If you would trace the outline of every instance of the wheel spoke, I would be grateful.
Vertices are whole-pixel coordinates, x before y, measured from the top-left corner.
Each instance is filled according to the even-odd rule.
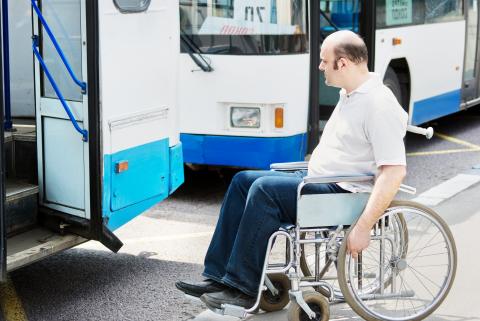
[[[384,247],[380,247],[379,243],[373,240],[368,248],[363,252],[362,274],[357,276],[351,256],[346,256],[346,244],[342,244],[338,267],[339,285],[344,293],[349,304],[364,318],[374,317],[376,319],[423,319],[447,293],[455,269],[450,267],[456,263],[455,249],[452,249],[453,241],[447,225],[432,211],[423,207],[416,207],[413,203],[401,201],[399,205],[393,206],[382,219],[388,218],[388,224],[384,232],[386,241]],[[379,254],[385,257],[383,286],[387,289],[380,294],[380,280],[378,276],[378,270],[380,266]],[[359,276],[363,278],[362,288],[358,287]],[[378,239],[380,235],[378,231],[373,234]]]

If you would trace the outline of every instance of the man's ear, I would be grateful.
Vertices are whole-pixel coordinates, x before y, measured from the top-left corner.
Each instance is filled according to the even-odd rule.
[[[343,67],[346,67],[348,62],[347,61],[345,58],[340,58],[339,60],[338,58],[337,65],[337,66],[339,69]]]

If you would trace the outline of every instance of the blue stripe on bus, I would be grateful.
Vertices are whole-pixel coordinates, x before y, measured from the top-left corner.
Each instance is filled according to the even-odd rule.
[[[182,143],[169,148],[169,139],[164,139],[158,141],[135,147],[112,154],[104,156],[104,177],[102,213],[107,222],[108,229],[114,230],[118,228],[168,196],[184,182],[183,170]],[[115,173],[115,166],[118,161],[128,161],[129,168],[124,173]]]
[[[287,137],[248,137],[183,134],[179,135],[183,145],[184,157],[184,162],[195,164],[219,165],[263,169],[268,169],[271,163],[278,162],[303,161],[305,156],[307,141],[307,137],[305,133]]]
[[[451,114],[460,110],[461,96],[461,90],[456,90],[451,92],[446,93],[419,101],[415,102],[414,101],[412,123],[414,125],[418,125],[437,118]]]

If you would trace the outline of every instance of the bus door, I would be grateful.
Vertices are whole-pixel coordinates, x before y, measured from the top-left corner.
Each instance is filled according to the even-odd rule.
[[[319,57],[321,44],[326,37],[337,30],[349,30],[357,33],[361,33],[365,40],[369,43],[370,32],[365,35],[364,15],[367,10],[371,10],[369,2],[364,3],[359,0],[338,0],[334,1],[324,0],[318,1],[310,1],[309,16],[311,53],[310,66],[310,87],[309,106],[311,106],[309,113],[309,138],[308,151],[310,152],[315,148],[318,143],[319,132],[322,131],[327,121],[330,117],[338,101],[339,95],[339,89],[334,87],[326,86],[324,73],[319,71],[318,67],[320,63]]]
[[[35,84],[38,164],[39,198],[40,206],[83,219],[90,219],[89,180],[89,155],[87,69],[86,51],[87,47],[85,1],[77,0],[39,1],[32,0],[34,23],[33,46],[35,57]]]
[[[478,46],[478,25],[479,19],[478,0],[465,0],[466,22],[466,36],[465,53],[463,77],[462,92],[462,99],[468,106],[468,102],[474,100],[479,97],[479,81],[478,77],[479,67],[477,62],[479,57]]]
[[[5,217],[5,206],[4,202],[5,198],[5,187],[4,180],[5,182],[4,157],[4,148],[3,150],[4,142],[4,112],[3,114],[4,106],[4,92],[3,88],[4,83],[3,78],[3,36],[1,31],[0,34],[0,109],[0,130],[0,170],[0,191],[0,282],[5,281],[6,279],[6,240]],[[0,17],[4,16],[3,15],[3,5],[0,1]]]

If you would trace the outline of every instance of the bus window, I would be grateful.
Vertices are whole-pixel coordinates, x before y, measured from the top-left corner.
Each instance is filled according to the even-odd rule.
[[[387,28],[396,26],[420,24],[452,21],[462,19],[463,15],[463,6],[461,0],[403,0],[399,1],[387,0],[379,0],[377,3],[377,28]]]
[[[395,2],[391,0],[379,0],[377,3],[377,28],[384,28],[394,26],[417,24],[421,24],[424,23],[425,11],[425,0],[404,0]]]
[[[236,54],[241,55],[264,54],[277,54],[302,53],[307,52],[308,48],[306,29],[306,0],[263,0],[259,1],[247,0],[215,0],[211,1],[201,0],[183,0],[180,2],[181,32],[186,35],[201,49],[202,53],[213,54]]]
[[[478,7],[474,3],[476,4],[476,0],[468,0],[468,21],[467,28],[466,47],[466,51],[464,67],[464,81],[472,80],[475,76],[477,48],[477,44],[478,12]]]
[[[359,15],[361,11],[361,0],[322,0],[320,3],[320,19],[321,41],[331,33],[337,30],[350,30],[356,32],[359,30]],[[330,115],[331,111],[338,101],[339,95],[339,89],[325,84],[325,79],[324,74],[320,71],[319,78],[319,104],[322,111],[322,117],[326,117]]]
[[[323,38],[327,36],[330,33],[338,29],[347,30],[351,30],[358,33],[359,23],[359,14],[361,7],[361,0],[337,0],[333,1],[323,0],[320,3],[321,16],[320,14],[320,24]]]
[[[463,16],[463,6],[461,0],[449,0],[445,1],[431,0],[425,0],[425,22],[429,23],[432,22],[444,22],[448,21],[457,20]]]
[[[59,46],[64,49],[64,53],[71,65],[73,72],[78,75],[82,73],[82,44],[80,15],[76,14],[81,11],[81,5],[80,0],[64,0],[55,2],[46,1],[42,2],[42,11],[46,20],[50,22],[49,26],[54,34],[57,35]],[[51,41],[45,41],[43,45],[42,51],[45,61],[49,64],[52,75],[57,80],[60,90],[67,100],[76,101],[83,101],[82,92],[78,90],[78,86],[74,82],[70,81],[70,75],[59,58],[55,48]],[[52,86],[48,80],[44,72],[42,72],[42,93],[44,97],[56,99],[56,94]],[[42,26],[42,34],[46,34],[44,29]]]

